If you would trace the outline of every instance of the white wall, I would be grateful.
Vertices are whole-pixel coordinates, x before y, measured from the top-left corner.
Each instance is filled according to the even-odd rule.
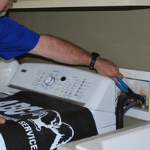
[[[150,13],[150,9],[141,9],[143,10],[123,11],[31,11],[27,10],[21,11],[10,11],[9,16],[13,19],[35,31],[42,34],[51,34],[62,38],[68,40],[77,45],[85,49],[90,52],[94,51],[100,53],[101,57],[108,59],[116,63],[119,67],[149,71],[150,71]]]

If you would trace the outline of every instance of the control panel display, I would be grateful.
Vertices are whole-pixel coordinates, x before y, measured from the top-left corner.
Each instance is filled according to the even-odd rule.
[[[87,74],[83,71],[69,68],[65,67],[60,67],[56,65],[55,66],[51,65],[49,66],[39,65],[35,65],[35,67],[32,63],[32,66],[25,64],[27,65],[22,65],[20,69],[17,72],[15,76],[11,82],[11,86],[14,86],[18,88],[31,90],[40,92],[58,97],[75,101],[78,101],[82,103],[86,103],[94,89],[95,89],[98,83],[98,82],[96,78],[92,78]]]

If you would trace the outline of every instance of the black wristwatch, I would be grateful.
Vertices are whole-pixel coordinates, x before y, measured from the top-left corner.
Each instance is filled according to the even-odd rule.
[[[90,69],[94,69],[94,67],[97,57],[101,56],[97,53],[93,52],[92,53],[92,58],[91,63],[89,67]]]

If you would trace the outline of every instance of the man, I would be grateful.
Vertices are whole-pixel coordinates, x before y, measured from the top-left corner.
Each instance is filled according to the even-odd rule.
[[[91,54],[90,54],[84,50],[66,41],[50,35],[40,35],[30,30],[23,26],[21,26],[16,22],[4,16],[5,17],[0,17],[0,57],[4,58],[5,59],[10,59],[17,56],[27,52],[38,55],[58,61],[64,63],[72,64],[77,65],[81,65],[90,66],[92,58],[93,58]],[[123,76],[119,71],[119,67],[115,64],[114,63],[102,58],[96,57],[92,63],[93,70],[94,69],[96,69],[99,74],[109,77],[115,81],[116,82],[118,81],[114,78],[116,77],[123,78]],[[11,4],[10,0],[0,0],[0,11],[3,11],[3,13],[8,9]],[[0,118],[0,123],[4,123],[5,121],[4,119]]]

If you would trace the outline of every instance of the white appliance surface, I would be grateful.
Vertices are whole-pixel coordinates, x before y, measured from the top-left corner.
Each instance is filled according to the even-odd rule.
[[[128,130],[121,132],[123,131],[113,134],[112,134],[108,136],[100,137],[90,141],[85,142],[78,144],[77,144],[76,148],[79,150],[148,150],[149,148],[150,130],[150,124],[145,124],[147,125],[142,125],[138,127],[132,129],[128,129]]]
[[[3,150],[7,150],[5,144],[5,142],[3,138],[1,132],[0,134],[0,146],[1,148],[0,149]]]
[[[12,78],[15,73],[18,69],[19,67],[19,63],[15,60],[11,61],[6,63],[6,62],[0,60],[0,86],[5,87],[7,85],[8,85],[9,82]]]

